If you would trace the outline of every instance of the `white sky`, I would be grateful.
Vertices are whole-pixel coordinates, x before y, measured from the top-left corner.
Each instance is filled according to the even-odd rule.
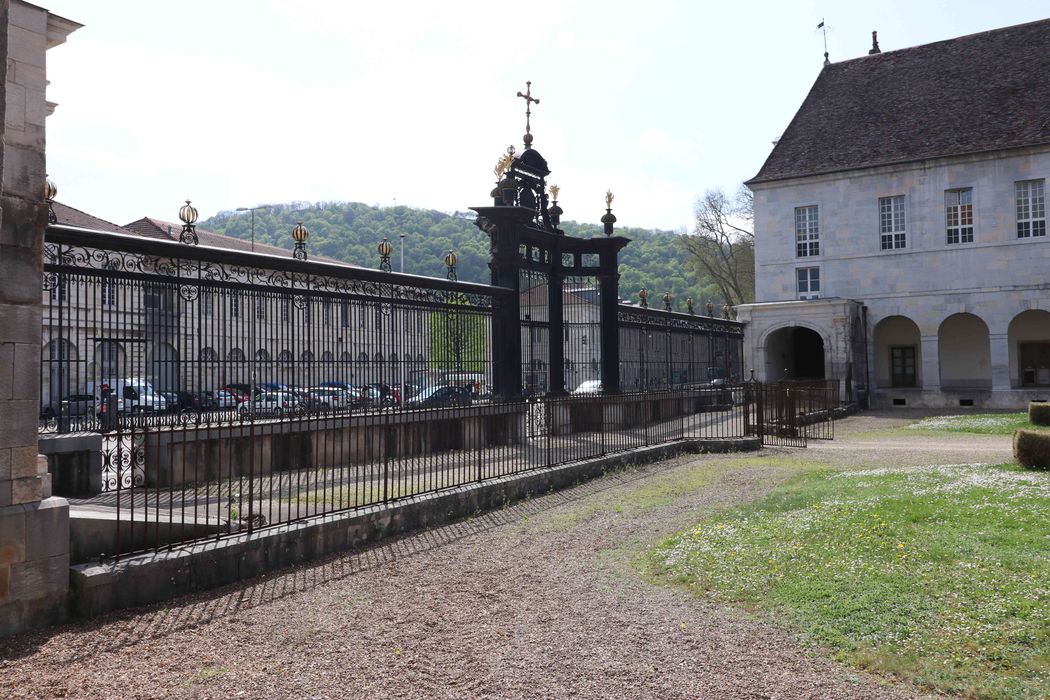
[[[709,187],[731,190],[756,173],[822,68],[823,42],[814,26],[826,18],[831,61],[865,56],[876,28],[883,52],[1045,17],[1050,9],[1046,0],[982,1],[883,0],[878,2],[771,0],[712,3],[698,0],[515,2],[192,0],[149,2],[142,0],[37,0],[38,4],[86,26],[48,54],[49,99],[60,105],[48,122],[48,169],[63,202],[121,225],[146,215],[174,221],[183,199],[192,199],[203,220],[217,211],[268,202],[342,200],[389,206],[395,203],[451,212],[489,203],[493,164],[510,143],[521,149],[525,104],[514,95],[530,80],[541,103],[533,109],[534,146],[548,159],[567,220],[598,222],[607,187],[615,193],[614,210],[621,225],[674,229],[689,226],[694,202]]]

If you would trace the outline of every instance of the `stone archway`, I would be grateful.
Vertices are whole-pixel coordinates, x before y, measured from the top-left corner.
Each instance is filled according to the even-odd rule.
[[[938,332],[938,359],[940,374],[940,385],[942,389],[979,388],[990,388],[992,384],[989,331],[984,321],[975,315],[968,313],[958,313],[950,316],[941,323]]]
[[[766,380],[771,381],[805,379],[826,379],[825,358],[825,343],[820,334],[810,328],[802,326],[788,326],[774,330],[767,335],[765,342]]]
[[[905,388],[922,386],[922,376],[921,333],[916,323],[906,316],[894,315],[881,319],[876,325],[873,332],[874,344],[875,387],[894,387]]]
[[[1014,317],[1009,326],[1008,333],[1011,384],[1016,387],[1041,387],[1050,386],[1050,311],[1032,309],[1025,311]]]

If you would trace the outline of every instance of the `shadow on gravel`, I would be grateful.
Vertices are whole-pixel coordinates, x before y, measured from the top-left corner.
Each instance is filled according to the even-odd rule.
[[[584,498],[646,479],[664,462],[625,467],[562,491],[551,492],[486,513],[356,550],[333,555],[210,591],[150,606],[127,610],[79,623],[72,623],[0,641],[0,659],[9,660],[28,656],[53,638],[69,637],[60,641],[70,648],[67,662],[76,662],[149,640],[162,638],[183,630],[224,620],[235,624],[237,614],[350,576],[433,550]],[[105,629],[108,633],[106,643],[78,644],[77,633]]]

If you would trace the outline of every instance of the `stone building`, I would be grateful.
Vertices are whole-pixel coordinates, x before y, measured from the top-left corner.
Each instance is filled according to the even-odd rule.
[[[313,299],[309,309],[293,308],[291,296],[204,292],[195,302],[201,313],[195,320],[184,317],[194,306],[178,302],[171,291],[141,289],[116,281],[102,283],[84,278],[46,286],[43,296],[41,411],[70,395],[90,393],[91,385],[107,379],[132,376],[146,378],[158,391],[199,391],[255,381],[307,386],[327,381],[403,383],[427,367],[429,314],[415,309],[395,307],[378,310],[377,305]],[[177,240],[182,226],[147,217],[119,226],[55,201],[54,210],[58,223],[92,230],[169,241]],[[291,250],[196,229],[201,246],[287,257]],[[343,265],[336,260],[313,259]]]
[[[844,379],[844,394],[854,389],[874,405],[1018,407],[1035,398],[1050,398],[1050,243],[1046,236],[1045,181],[1050,169],[1050,19],[883,53],[874,38],[870,55],[824,66],[810,92],[757,175],[750,182],[755,206],[757,303],[740,306],[739,319],[748,322],[745,350],[758,378],[769,380],[824,377]]]

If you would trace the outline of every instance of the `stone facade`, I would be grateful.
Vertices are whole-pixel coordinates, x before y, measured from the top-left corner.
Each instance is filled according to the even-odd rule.
[[[749,359],[758,379],[792,378],[792,367],[804,375],[843,379],[876,406],[1017,408],[1034,399],[1050,399],[1050,237],[1046,236],[1045,187],[1050,170],[1050,139],[1043,105],[1050,92],[1045,76],[1050,66],[1050,19],[882,54],[875,47],[870,55],[825,66],[801,107],[750,186],[754,194],[757,304],[741,306],[740,318],[748,320]],[[951,107],[959,99],[966,101],[965,110]],[[850,339],[843,341],[840,330],[850,328]]]
[[[0,51],[3,55],[4,88],[3,165],[0,231],[0,417],[0,546],[0,636],[60,620],[67,615],[69,556],[68,505],[64,499],[52,497],[46,459],[38,455],[36,414],[39,391],[41,303],[40,298],[42,244],[48,214],[43,196],[45,176],[45,119],[52,106],[45,101],[45,50],[60,43],[80,25],[50,14],[44,9],[17,1],[0,3]]]
[[[764,340],[773,329],[793,324],[792,318],[801,316],[824,337],[830,339],[834,326],[845,323],[842,304],[829,303],[830,298],[857,300],[866,307],[866,363],[873,405],[1020,407],[1030,399],[1050,396],[1037,365],[1034,386],[1031,367],[1021,361],[1021,343],[1050,341],[1050,285],[1046,265],[1050,243],[1046,236],[1018,238],[1016,182],[1043,181],[1050,172],[1050,148],[950,159],[753,185],[755,196],[757,298],[764,302],[786,302],[799,298],[798,268],[819,268],[821,301],[791,301],[785,306],[767,303],[741,307],[741,317],[750,321],[748,346],[757,377],[772,378]],[[973,190],[973,243],[946,243],[945,192],[961,188]],[[881,249],[879,200],[904,195],[904,248]],[[817,206],[820,255],[797,257],[795,208]],[[914,348],[915,375],[913,383],[892,373],[892,348]],[[844,378],[842,360],[832,346],[826,345],[830,361],[837,365],[830,376]]]

